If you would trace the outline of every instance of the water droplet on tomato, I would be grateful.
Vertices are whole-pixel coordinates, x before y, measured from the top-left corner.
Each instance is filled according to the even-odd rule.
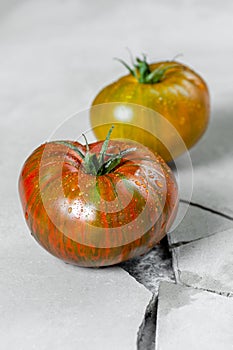
[[[158,187],[162,188],[163,186],[163,184],[158,180],[155,181]]]

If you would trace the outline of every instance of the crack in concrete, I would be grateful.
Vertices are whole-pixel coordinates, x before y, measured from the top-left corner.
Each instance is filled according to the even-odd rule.
[[[190,203],[189,201],[184,199],[180,199],[180,202],[185,204],[189,204],[190,205],[201,209],[212,213],[218,215],[222,217],[230,220],[233,221],[233,216],[229,215],[226,214],[213,209],[191,201]]]
[[[169,281],[174,281],[174,275],[172,267],[172,258],[171,254],[167,240],[166,236],[162,241],[146,254],[142,256],[129,260],[118,265],[125,270],[140,283],[142,284],[153,293],[157,294],[160,280],[164,280]]]
[[[192,239],[188,241],[180,241],[176,243],[169,243],[169,246],[170,250],[175,249],[173,248],[178,248],[182,246],[187,245],[187,244],[199,241],[213,236],[219,233],[220,232],[224,232],[225,230],[221,231],[208,234],[206,237],[201,237],[194,239]]]
[[[155,350],[155,344],[157,324],[158,298],[158,293],[154,291],[152,298],[149,303],[145,311],[145,314],[137,334],[137,350]],[[204,239],[202,237],[188,241],[183,241],[176,243],[167,245],[167,241],[162,249],[169,249],[170,253],[172,253],[172,257],[169,257],[171,261],[172,267],[174,274],[176,283],[184,286],[198,290],[204,291],[215,294],[225,297],[233,297],[232,293],[217,292],[213,290],[202,288],[195,287],[182,282],[180,276],[181,272],[178,267],[178,262],[175,248],[197,241]],[[134,264],[129,261],[127,266],[127,263],[121,264],[121,268],[128,272],[136,281],[144,286],[149,289],[147,284],[145,280],[142,280],[138,274],[138,271],[134,269]],[[182,199],[180,199],[180,203],[185,203],[220,216],[229,220],[233,221],[233,217],[202,205]],[[208,237],[215,235],[218,232],[208,235]],[[140,258],[137,260],[141,260]]]
[[[137,338],[137,350],[154,350],[155,348],[155,338],[157,323],[158,298],[159,297],[155,294],[154,294],[148,305],[146,309],[144,318],[139,328]]]
[[[157,318],[158,290],[160,281],[167,281],[174,282],[175,280],[172,265],[172,258],[167,239],[166,237],[149,252],[145,255],[119,264],[119,266],[129,273],[137,282],[141,284],[154,294],[145,311],[144,317],[138,331],[137,342],[137,350],[155,350],[156,326]]]
[[[177,248],[181,246],[183,246],[193,242],[198,241],[203,239],[203,237],[199,237],[201,238],[197,238],[189,241],[180,241],[176,243],[170,243],[170,249]],[[207,237],[209,237],[215,234],[214,232],[213,234],[211,234]]]
[[[205,288],[198,287],[191,285],[188,284],[184,282],[178,281],[177,284],[182,285],[186,287],[192,288],[196,290],[209,292],[210,293],[221,296],[228,298],[233,298],[233,293],[229,292],[219,292]]]
[[[172,266],[175,278],[176,283],[179,283],[180,279],[180,273],[181,273],[178,267],[178,260],[176,252],[176,250],[174,249],[171,250],[172,256]]]
[[[190,206],[196,207],[205,211],[207,211],[214,214],[222,217],[231,221],[233,221],[233,217],[232,217],[228,215],[217,211],[207,207],[205,207],[197,203],[186,201],[188,200],[180,199],[180,201],[181,203],[190,204]],[[184,245],[201,240],[215,235],[222,231],[217,231],[219,232],[214,232],[209,234],[205,237],[201,237],[193,239],[191,239],[188,241],[180,241],[176,243],[171,243],[169,237],[169,232],[168,235],[169,247],[170,249],[177,248]]]
[[[191,285],[182,281],[181,278],[181,271],[179,268],[179,266],[177,254],[175,249],[172,249],[172,265],[175,277],[176,282],[177,284],[192,288],[197,290],[209,292],[218,295],[223,296],[229,298],[233,298],[233,293],[229,292],[224,292],[212,290],[207,288],[203,288]],[[176,269],[175,267],[176,264]]]
[[[153,293],[152,297],[147,306],[145,312],[143,319],[137,333],[137,343],[136,341],[137,350],[154,350],[155,348],[155,343],[156,329],[157,321],[158,299],[158,293]],[[122,267],[121,268],[123,269],[140,284],[145,285],[137,279],[136,280],[135,276]]]

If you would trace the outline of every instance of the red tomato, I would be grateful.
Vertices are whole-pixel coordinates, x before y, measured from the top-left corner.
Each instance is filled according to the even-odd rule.
[[[61,141],[46,143],[37,148],[29,157],[23,166],[19,181],[19,191],[23,209],[28,226],[34,238],[49,252],[64,261],[82,266],[93,267],[111,265],[145,253],[153,247],[163,237],[175,218],[177,206],[177,185],[172,173],[161,157],[155,155],[146,148],[134,142],[112,141],[108,140],[92,143],[86,148],[78,142],[70,141]]]

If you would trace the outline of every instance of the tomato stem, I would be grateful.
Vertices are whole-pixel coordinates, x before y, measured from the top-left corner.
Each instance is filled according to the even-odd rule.
[[[114,126],[113,124],[110,129],[102,146],[100,153],[100,161],[102,161],[105,154],[107,150],[111,134],[113,130]]]
[[[109,173],[115,169],[120,163],[122,158],[129,153],[135,151],[137,148],[131,148],[121,151],[117,153],[107,153],[108,145],[109,145],[110,137],[114,127],[114,125],[112,125],[103,143],[98,157],[96,153],[91,153],[89,146],[86,136],[82,134],[84,138],[86,145],[86,154],[82,153],[78,147],[73,145],[72,142],[62,141],[55,141],[55,143],[64,145],[74,151],[80,156],[83,161],[83,167],[86,173],[98,176],[103,175]]]
[[[130,73],[132,75],[136,78],[137,78],[137,75],[135,69],[130,68],[130,66],[123,60],[119,58],[113,58],[123,64]]]
[[[144,53],[142,59],[138,57],[136,57],[136,63],[133,63],[133,68],[132,68],[123,60],[118,58],[114,58],[124,65],[131,75],[135,77],[139,83],[146,84],[154,84],[158,83],[164,79],[167,71],[173,68],[180,68],[182,67],[178,64],[174,63],[169,65],[163,63],[156,68],[152,71],[149,64],[148,64],[146,55]]]
[[[86,137],[85,134],[82,134],[82,135],[84,138],[86,145],[86,151],[89,152],[89,145]]]
[[[73,145],[72,142],[62,141],[56,141],[53,143],[58,144],[60,144],[65,146],[75,151],[81,158],[82,159],[84,160],[85,159],[85,155],[81,152],[79,148]]]

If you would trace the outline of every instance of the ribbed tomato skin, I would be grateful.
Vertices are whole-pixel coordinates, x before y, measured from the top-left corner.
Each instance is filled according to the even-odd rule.
[[[75,151],[64,145],[54,142],[41,145],[30,155],[24,164],[19,179],[19,192],[23,210],[27,224],[33,236],[47,251],[66,262],[81,266],[94,267],[112,265],[145,253],[161,240],[172,223],[176,214],[178,197],[177,184],[171,171],[162,159],[136,144],[117,141],[110,141],[109,148],[113,152],[124,150],[135,146],[135,150],[129,153],[113,171],[106,175],[94,176],[86,173],[83,168],[83,161]],[[90,145],[90,151],[100,152],[103,141]],[[68,141],[73,145],[77,147],[85,153],[84,147],[80,143]]]
[[[151,109],[158,113],[172,124],[175,128],[188,149],[192,147],[201,137],[207,128],[210,112],[210,98],[208,88],[201,76],[188,67],[180,63],[168,61],[169,62],[160,62],[150,65],[151,72],[163,64],[164,67],[176,65],[176,68],[172,68],[167,71],[163,80],[157,83],[148,84],[139,83],[136,78],[129,74],[110,84],[101,90],[94,99],[92,106],[104,104],[109,104],[114,102],[121,103],[128,103],[140,105]],[[178,145],[171,130],[164,125],[159,129],[160,120],[156,120],[156,115],[154,123],[150,118],[145,118],[145,110],[142,114],[140,118],[145,120],[140,124],[144,131],[137,127],[139,110],[132,109],[133,116],[129,121],[119,122],[114,113],[114,106],[109,105],[109,109],[106,108],[107,113],[98,113],[95,109],[91,115],[91,120],[92,126],[98,139],[102,139],[105,135],[110,125],[117,123],[118,127],[115,127],[114,136],[124,138],[132,138],[136,141],[141,143],[162,156],[165,161],[170,161],[186,151],[182,145]],[[160,141],[152,136],[155,130],[159,131]],[[172,155],[168,152],[169,148],[173,150]],[[151,131],[152,135],[146,131],[147,130]]]

